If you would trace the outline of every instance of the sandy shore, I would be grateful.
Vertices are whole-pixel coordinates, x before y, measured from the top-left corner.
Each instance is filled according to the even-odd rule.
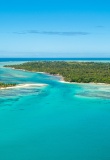
[[[47,85],[48,84],[41,84],[37,83],[39,84],[21,84],[14,86],[10,87],[0,88],[0,90],[8,89],[19,88],[28,88],[39,87],[43,87]]]
[[[36,72],[37,73],[45,74],[53,76],[58,77],[60,78],[60,82],[63,83],[69,84],[73,84],[86,85],[86,84],[89,85],[99,85],[102,86],[100,85],[106,86],[110,86],[110,84],[102,83],[96,83],[92,82],[88,83],[84,83],[72,82],[65,81],[63,76],[62,76],[58,74],[55,75],[44,72]],[[24,71],[27,72],[34,72],[36,71],[28,71],[23,69],[19,69],[11,68],[11,69]]]
[[[92,82],[88,83],[83,83],[73,82],[69,82],[62,80],[59,82],[63,83],[72,84],[85,85],[94,85],[105,86],[109,86],[110,88],[110,84],[102,83],[96,83]]]

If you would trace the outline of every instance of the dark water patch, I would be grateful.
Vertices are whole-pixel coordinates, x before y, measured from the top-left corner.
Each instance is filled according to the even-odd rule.
[[[77,61],[109,61],[110,59],[110,58],[0,58],[0,62],[15,62],[16,61],[17,62],[22,61],[20,62],[25,61],[60,61],[58,60],[63,61],[69,61],[67,60],[72,61],[70,60]]]
[[[21,109],[18,110],[23,111],[25,110],[21,108]]]

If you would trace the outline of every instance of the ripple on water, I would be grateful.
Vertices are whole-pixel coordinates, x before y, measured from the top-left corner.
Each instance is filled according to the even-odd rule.
[[[4,107],[10,106],[18,102],[20,98],[27,96],[35,95],[36,96],[40,94],[43,94],[44,92],[45,85],[43,84],[26,84],[28,85],[24,84],[26,85],[20,85],[22,86],[18,87],[7,89],[0,90],[0,107],[1,109],[3,105],[3,107],[6,106]]]
[[[87,98],[85,97],[92,98],[99,98],[106,99],[110,99],[110,85],[98,85],[92,84],[94,85],[90,84],[82,84],[84,85],[79,85],[81,86],[81,90],[76,93],[76,96],[79,97],[84,97]]]

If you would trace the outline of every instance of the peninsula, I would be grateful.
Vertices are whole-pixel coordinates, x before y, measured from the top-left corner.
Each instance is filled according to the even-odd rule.
[[[16,86],[16,84],[12,83],[13,84],[9,83],[6,83],[0,82],[0,89],[5,88]]]
[[[87,83],[103,83],[110,84],[110,63],[92,62],[79,62],[55,61],[39,61],[34,62],[27,62],[22,64],[14,65],[7,65],[4,67],[9,67],[11,68],[35,72],[43,72],[48,73],[52,75],[58,75],[63,77],[64,79],[64,81],[70,82]]]

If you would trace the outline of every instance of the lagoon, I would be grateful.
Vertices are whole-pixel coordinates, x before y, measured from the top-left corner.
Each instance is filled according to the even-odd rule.
[[[61,83],[59,78],[47,74],[27,72],[18,70],[14,70],[7,68],[2,67],[7,64],[12,64],[21,63],[21,61],[16,62],[14,61],[6,61],[4,62],[0,62],[0,81],[6,82],[10,82],[24,85],[27,84],[44,84],[43,86],[39,86],[18,88],[14,88],[10,89],[0,90],[0,159],[3,160],[54,160],[95,160],[110,160],[110,93],[110,86],[89,84],[73,84]]]

